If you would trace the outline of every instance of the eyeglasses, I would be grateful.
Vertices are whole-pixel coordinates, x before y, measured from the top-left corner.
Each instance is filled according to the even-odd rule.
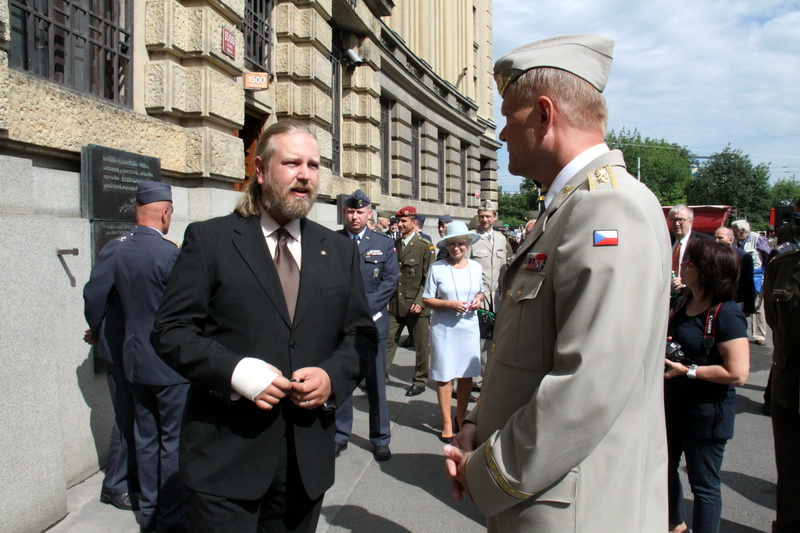
[[[691,219],[683,218],[669,218],[670,222],[674,222],[682,224]]]

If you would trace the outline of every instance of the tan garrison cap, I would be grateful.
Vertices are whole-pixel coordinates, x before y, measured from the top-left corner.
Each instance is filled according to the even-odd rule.
[[[604,90],[608,77],[612,60],[613,41],[607,37],[592,35],[570,35],[546,39],[527,44],[508,53],[495,63],[494,74],[499,93],[503,96],[508,86],[524,73],[533,68],[550,67],[567,71],[589,82],[600,92]]]
[[[478,210],[498,211],[498,207],[496,203],[490,200],[484,200],[480,202]]]

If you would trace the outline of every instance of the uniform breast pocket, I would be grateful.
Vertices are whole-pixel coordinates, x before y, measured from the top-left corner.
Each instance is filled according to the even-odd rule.
[[[491,253],[487,250],[483,249],[479,249],[477,250],[473,250],[472,253],[472,257],[475,258],[484,258],[488,257]]]
[[[541,371],[552,366],[552,342],[548,342],[551,336],[544,331],[544,299],[542,290],[547,278],[544,273],[520,271],[507,291],[501,312],[502,318],[499,329],[496,325],[494,338],[498,341],[494,357],[512,366],[526,370]]]

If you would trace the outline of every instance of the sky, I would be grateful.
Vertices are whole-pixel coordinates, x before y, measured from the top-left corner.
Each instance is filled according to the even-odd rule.
[[[615,43],[610,77],[604,93],[609,107],[608,130],[638,129],[642,136],[686,146],[696,156],[709,156],[730,147],[748,155],[754,164],[769,163],[772,183],[780,179],[800,178],[800,0],[650,0],[641,3],[628,0],[493,0],[493,47],[495,60],[518,46],[544,38],[568,34],[588,33],[609,36]],[[505,192],[517,192],[520,179],[507,173],[508,157],[504,146],[498,153],[499,182]],[[498,134],[506,122],[500,114],[500,97],[495,93],[494,114]]]

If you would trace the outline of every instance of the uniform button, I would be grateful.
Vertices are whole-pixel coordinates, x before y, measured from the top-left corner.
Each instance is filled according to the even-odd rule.
[[[505,295],[506,299],[507,298],[511,297],[511,293],[510,290],[506,290]]]
[[[522,296],[522,290],[518,290],[515,294],[516,297],[519,298]]]
[[[291,349],[295,349],[296,347],[297,346],[295,341],[291,341],[289,344],[289,346]]]

